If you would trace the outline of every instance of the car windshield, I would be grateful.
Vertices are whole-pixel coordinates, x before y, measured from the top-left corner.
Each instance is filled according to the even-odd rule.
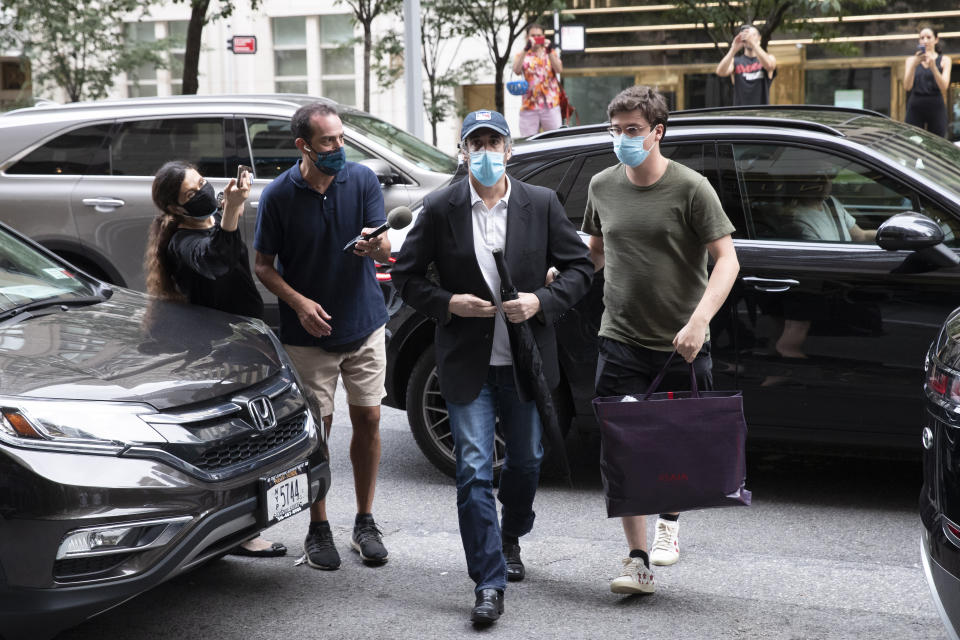
[[[913,170],[949,191],[954,198],[960,199],[960,148],[940,137],[921,129],[900,125],[895,127],[887,126],[864,127],[855,133],[855,137],[864,144],[889,157],[902,166]]]
[[[7,312],[21,306],[46,300],[65,300],[88,297],[96,293],[93,287],[83,278],[38,252],[9,233],[0,230],[0,312]]]
[[[385,121],[363,114],[346,112],[340,114],[342,121],[366,136],[422,168],[434,172],[451,174],[458,168],[456,159],[433,146],[404,131],[397,128]]]

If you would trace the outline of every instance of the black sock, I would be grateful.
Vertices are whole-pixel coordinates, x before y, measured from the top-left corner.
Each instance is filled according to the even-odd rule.
[[[668,521],[670,521],[674,522],[678,521],[679,515],[680,514],[671,515],[673,514],[659,514],[659,518]]]
[[[322,529],[329,529],[329,523],[326,519],[321,521],[311,521],[308,529],[308,533],[318,533]]]
[[[639,549],[634,549],[630,551],[629,557],[634,558],[641,558],[643,561],[645,566],[649,569],[649,558],[647,552],[643,550]]]
[[[355,524],[359,524],[362,520],[372,519],[372,513],[358,513],[355,518]]]
[[[518,537],[514,536],[511,536],[507,534],[502,534],[502,546],[511,545],[517,545],[519,541]]]

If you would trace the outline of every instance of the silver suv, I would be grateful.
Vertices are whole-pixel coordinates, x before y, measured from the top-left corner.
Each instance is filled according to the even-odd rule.
[[[182,159],[194,162],[219,191],[242,164],[254,167],[253,188],[243,220],[243,234],[248,244],[252,244],[259,194],[264,187],[299,158],[290,133],[290,118],[301,105],[323,100],[309,95],[182,96],[37,106],[0,115],[0,217],[5,222],[99,279],[136,289],[144,289],[142,262],[149,223],[156,212],[151,200],[151,184],[155,171],[167,160]],[[450,179],[458,164],[453,157],[382,120],[361,111],[335,104],[344,124],[348,160],[366,163],[379,177],[388,211],[395,206],[412,204]]]

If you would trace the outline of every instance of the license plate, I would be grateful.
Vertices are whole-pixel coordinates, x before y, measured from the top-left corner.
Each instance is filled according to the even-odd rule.
[[[308,465],[306,461],[284,472],[269,477],[261,478],[261,500],[264,510],[266,524],[270,525],[292,516],[306,508],[309,503],[309,486]]]

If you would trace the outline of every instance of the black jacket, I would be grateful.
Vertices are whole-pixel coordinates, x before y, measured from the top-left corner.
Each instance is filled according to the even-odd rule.
[[[171,238],[167,248],[173,269],[172,277],[180,291],[186,295],[190,303],[244,316],[256,318],[263,318],[263,302],[252,277],[247,251],[239,230],[225,231],[220,226],[221,216],[217,213],[216,224],[208,229],[194,229],[180,227]]]
[[[448,313],[449,299],[455,294],[469,293],[490,301],[494,300],[478,265],[474,247],[469,182],[464,178],[427,196],[423,209],[405,240],[392,272],[393,281],[404,302],[437,321],[435,347],[441,393],[446,400],[460,404],[474,401],[487,378],[494,328],[494,318],[465,318]],[[556,340],[553,324],[561,314],[575,304],[590,289],[594,268],[586,246],[567,217],[555,193],[547,188],[530,185],[513,179],[508,204],[505,261],[518,292],[533,292],[540,300],[541,312],[529,321],[544,361],[544,373],[551,388],[559,383]],[[547,270],[555,265],[562,274],[548,287],[544,286]],[[427,278],[427,269],[434,265],[439,284]]]

